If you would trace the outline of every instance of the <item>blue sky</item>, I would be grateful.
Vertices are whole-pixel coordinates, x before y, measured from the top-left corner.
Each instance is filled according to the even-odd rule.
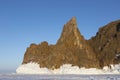
[[[82,35],[87,39],[95,35],[99,28],[103,26],[112,21],[114,21],[120,19],[120,0],[0,0],[0,72],[4,72],[15,71],[15,70],[21,63],[25,52],[27,47],[32,43],[34,43],[38,44],[43,41],[47,41],[51,44],[55,44],[58,39],[59,38],[64,24],[70,19],[74,16],[77,18],[78,27]]]

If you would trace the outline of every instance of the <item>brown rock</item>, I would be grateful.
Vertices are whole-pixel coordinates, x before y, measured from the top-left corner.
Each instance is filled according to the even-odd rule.
[[[31,62],[36,62],[40,64],[40,67],[46,67],[50,69],[59,68],[61,65],[66,64],[70,64],[75,65],[81,67],[92,68],[90,67],[101,68],[106,65],[108,66],[111,64],[115,64],[120,63],[120,21],[116,21],[109,24],[99,29],[99,31],[96,36],[92,38],[89,40],[85,40],[84,38],[79,31],[77,26],[76,19],[74,16],[68,23],[64,25],[62,33],[60,37],[60,38],[55,45],[50,45],[46,42],[42,42],[42,43],[37,45],[35,44],[31,44],[29,48],[27,48],[27,49],[24,56],[23,64],[25,64]]]
[[[92,38],[88,41],[96,53],[98,58],[99,58],[100,63],[101,67],[110,65],[111,64],[115,64],[120,63],[120,20],[112,22],[101,28],[100,28],[95,37]]]
[[[36,62],[40,64],[41,67],[46,67],[51,69],[55,68],[59,68],[61,65],[66,64],[71,64],[76,65],[80,67],[99,67],[99,63],[97,59],[96,60],[96,55],[93,51],[92,49],[87,43],[84,39],[82,35],[80,33],[77,27],[76,19],[74,16],[68,23],[64,25],[63,31],[61,36],[59,40],[58,40],[56,45],[48,45],[48,43],[46,42],[42,42],[42,43],[38,45],[32,44],[31,45],[27,50],[24,56],[23,64],[26,63],[32,62]]]

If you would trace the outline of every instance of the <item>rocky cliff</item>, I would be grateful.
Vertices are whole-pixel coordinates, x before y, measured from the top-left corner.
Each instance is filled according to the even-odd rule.
[[[120,21],[116,21],[109,24],[99,29],[99,31],[96,36],[92,38],[89,40],[85,40],[84,38],[79,31],[77,25],[76,18],[74,17],[64,25],[62,33],[60,37],[55,45],[48,45],[48,43],[47,42],[43,42],[37,45],[38,44],[31,44],[30,47],[28,47],[25,53],[23,63],[21,64],[25,64],[31,62],[36,62],[40,64],[40,67],[46,67],[50,69],[53,69],[58,68],[62,65],[65,64],[69,64],[76,65],[80,67],[92,68],[91,67],[101,68],[106,65],[115,64],[119,63],[120,61]]]
[[[116,64],[120,63],[120,20],[116,21],[115,21],[108,24],[103,27],[100,28],[95,37],[93,37],[89,40],[88,41],[96,54],[98,59],[99,59],[100,65],[101,67],[105,66],[109,66],[111,64]]]

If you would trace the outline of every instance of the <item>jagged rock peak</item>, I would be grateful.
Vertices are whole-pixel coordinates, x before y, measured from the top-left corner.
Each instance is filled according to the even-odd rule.
[[[65,27],[71,29],[76,29],[77,27],[77,22],[76,17],[71,17],[73,18],[69,20],[64,26]]]
[[[80,45],[80,41],[83,41],[83,37],[79,31],[77,25],[76,19],[74,16],[72,19],[67,22],[64,26],[61,36],[57,43],[58,44],[64,43],[71,45],[78,45],[79,46]],[[68,43],[68,42],[69,42],[70,43]]]
[[[69,23],[74,24],[76,24],[76,20],[77,22],[76,17],[72,17],[71,20],[69,20],[67,24]]]

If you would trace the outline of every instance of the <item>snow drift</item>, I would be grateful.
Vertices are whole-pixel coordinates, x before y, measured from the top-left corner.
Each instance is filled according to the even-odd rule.
[[[111,67],[110,68],[106,66],[102,69],[91,68],[87,69],[83,67],[84,68],[80,68],[77,66],[72,66],[72,64],[65,64],[63,65],[58,69],[51,70],[47,68],[41,68],[40,69],[39,64],[32,62],[29,63],[20,65],[17,69],[16,72],[19,74],[120,74],[120,64],[115,65],[111,65]]]

